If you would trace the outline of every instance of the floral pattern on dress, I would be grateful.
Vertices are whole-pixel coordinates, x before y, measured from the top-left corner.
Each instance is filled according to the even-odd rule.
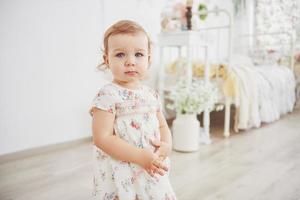
[[[106,111],[115,114],[114,129],[114,134],[127,142],[140,148],[147,148],[153,151],[155,148],[150,144],[150,140],[156,139],[160,139],[159,128],[159,124],[156,113],[161,110],[161,102],[160,104],[158,93],[148,87],[144,86],[138,90],[130,90],[111,83],[102,87],[94,99],[92,106]],[[160,200],[177,199],[169,181],[169,172],[162,176],[151,177],[145,170],[136,164],[115,160],[100,149],[94,145],[93,147],[94,153],[94,199],[100,200],[107,199],[111,200],[115,199],[124,200]],[[167,157],[164,162],[170,170],[170,161]]]

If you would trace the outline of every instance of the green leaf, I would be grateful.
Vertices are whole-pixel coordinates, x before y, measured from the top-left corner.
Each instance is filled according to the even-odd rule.
[[[199,4],[198,9],[199,12],[206,11],[207,11],[207,8],[205,4]],[[207,16],[207,12],[206,14],[199,14],[199,18],[202,20],[205,20]]]

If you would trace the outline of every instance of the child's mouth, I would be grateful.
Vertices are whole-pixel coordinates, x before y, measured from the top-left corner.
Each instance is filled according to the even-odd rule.
[[[130,76],[134,76],[138,74],[136,71],[128,71],[124,73],[128,75]]]

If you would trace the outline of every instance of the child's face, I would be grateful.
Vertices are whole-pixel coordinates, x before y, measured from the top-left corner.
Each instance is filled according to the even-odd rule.
[[[131,34],[119,34],[108,37],[108,49],[107,54],[104,58],[106,63],[109,67],[113,75],[115,81],[121,84],[126,85],[134,85],[139,83],[139,81],[145,77],[149,64],[148,39],[146,35],[142,33],[137,33],[133,35]]]

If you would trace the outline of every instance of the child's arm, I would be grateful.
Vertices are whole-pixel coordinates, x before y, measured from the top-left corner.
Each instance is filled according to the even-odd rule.
[[[156,152],[158,155],[163,157],[164,158],[170,155],[172,150],[172,139],[171,132],[166,121],[166,120],[161,111],[159,111],[157,112],[157,116],[159,123],[159,127],[161,139],[160,141],[152,141],[153,145],[158,148]]]
[[[157,155],[150,151],[146,149],[142,149],[128,143],[117,136],[113,134],[113,127],[115,118],[115,114],[110,113],[93,107],[92,113],[93,117],[92,128],[94,144],[108,154],[117,160],[121,160],[127,162],[135,163],[139,165],[148,171],[154,171],[161,172],[162,169],[167,171],[167,167],[161,162],[157,162]]]

